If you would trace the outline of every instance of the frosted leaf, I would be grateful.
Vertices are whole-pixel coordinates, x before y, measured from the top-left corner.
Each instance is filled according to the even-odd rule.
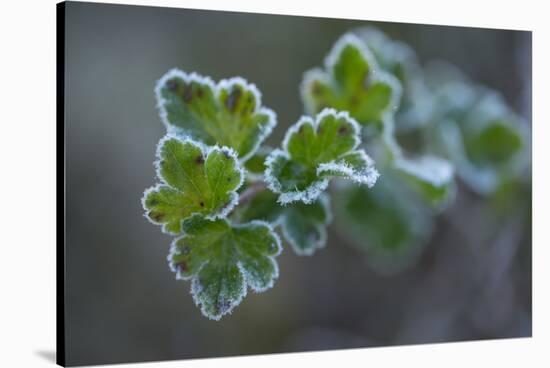
[[[281,221],[281,225],[284,237],[298,255],[311,255],[317,250],[322,248],[326,245],[327,235],[326,227],[332,220],[332,214],[330,208],[329,196],[323,193],[313,204],[306,204],[299,202],[285,206]]]
[[[307,71],[304,75],[301,87],[301,94],[307,113],[314,115],[328,106],[342,111],[346,111],[361,124],[381,129],[386,117],[394,113],[398,106],[401,93],[401,87],[399,81],[390,74],[380,70],[368,47],[354,34],[348,33],[341,37],[335,44],[325,60],[325,70],[317,68]]]
[[[240,225],[232,224],[224,219],[212,221],[196,215],[182,222],[184,235],[173,241],[168,258],[169,264],[177,279],[187,280],[191,278],[191,291],[194,300],[206,317],[216,320],[229,313],[246,297],[248,287],[257,292],[262,292],[272,287],[278,276],[278,266],[274,258],[282,252],[279,238],[270,225],[261,221],[254,221]]]
[[[475,99],[460,113],[446,114],[435,131],[439,140],[440,149],[452,162],[456,166],[458,175],[470,188],[480,194],[488,194],[494,192],[501,182],[516,177],[521,177],[527,168],[529,161],[529,133],[527,125],[524,121],[509,109],[501,96],[494,92],[481,87],[476,89]]]
[[[442,206],[448,202],[453,197],[455,192],[454,181],[454,171],[453,167],[449,161],[433,156],[426,155],[410,159],[400,158],[395,161],[394,168],[403,175],[417,192],[426,200],[431,204],[435,206]]]
[[[356,149],[360,142],[359,131],[359,125],[345,112],[337,112],[332,109],[325,109],[314,119],[304,116],[297,123],[290,127],[285,136],[282,149],[273,151],[267,158],[266,163],[265,179],[270,189],[279,195],[278,201],[281,205],[297,201],[301,201],[307,204],[312,203],[328,186],[330,177],[342,177],[370,187],[375,184],[378,174],[374,166],[373,160],[362,150]]]
[[[311,255],[317,250],[322,248],[326,245],[327,233],[326,228],[332,220],[332,215],[330,207],[330,197],[325,193],[321,194],[312,204],[305,204],[299,201],[282,206],[277,202],[278,195],[268,190],[264,190],[258,194],[246,204],[239,207],[234,213],[233,217],[242,222],[246,222],[254,219],[258,219],[270,222],[274,226],[280,226],[284,238],[298,255]]]
[[[177,234],[181,232],[181,221],[195,214],[201,214],[212,219],[225,217],[238,201],[237,189],[242,185],[244,175],[235,153],[232,149],[225,147],[206,147],[189,139],[181,140],[175,137],[167,136],[158,143],[156,164],[157,172],[157,177],[163,182],[145,191],[142,202],[147,217],[151,222],[163,226],[163,231],[168,233]]]
[[[415,264],[419,258],[431,234],[433,224],[430,212],[415,196],[411,196],[409,191],[401,179],[397,178],[394,172],[385,172],[380,178],[379,183],[369,191],[364,187],[347,185],[334,192],[333,203],[335,214],[335,229],[344,242],[365,253],[365,261],[375,272],[384,275],[389,275],[402,272]]]
[[[402,86],[402,92],[398,110],[395,115],[396,127],[399,131],[409,131],[429,123],[435,107],[433,96],[425,81],[423,70],[413,49],[406,43],[392,39],[376,28],[368,26],[359,28],[353,31],[367,46],[372,52],[381,68],[396,77],[400,82]]]
[[[173,68],[157,82],[156,91],[157,102],[161,118],[169,133],[195,139],[209,145],[219,145],[231,147],[237,152],[239,158],[244,161],[251,157],[260,145],[271,132],[276,123],[276,116],[273,111],[261,105],[261,94],[254,84],[248,83],[245,79],[238,77],[222,80],[216,84],[208,77],[204,77],[194,73],[189,74]]]

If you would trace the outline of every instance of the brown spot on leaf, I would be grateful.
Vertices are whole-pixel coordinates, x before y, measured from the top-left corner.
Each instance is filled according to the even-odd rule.
[[[349,128],[347,126],[343,125],[339,127],[338,131],[338,135],[342,136],[348,134],[349,132]]]
[[[235,110],[242,93],[240,89],[236,87],[234,87],[228,96],[226,100],[226,106],[229,111],[234,112]]]
[[[311,87],[311,93],[315,96],[319,96],[322,92],[322,88],[321,84],[317,81],[314,81]]]
[[[192,99],[192,89],[191,85],[187,85],[184,90],[183,95],[183,99],[185,103],[189,103]]]
[[[175,92],[177,89],[177,84],[174,80],[170,80],[166,82],[166,88],[170,91]]]
[[[199,87],[197,90],[197,96],[198,98],[202,98],[204,94],[204,93],[203,89]]]
[[[205,205],[203,201],[202,201],[198,204],[202,207],[206,206]]]
[[[161,222],[164,218],[166,215],[166,214],[161,212],[155,211],[150,211],[148,214],[149,217],[156,222]]]
[[[187,272],[189,269],[187,263],[184,261],[180,261],[175,265],[177,270],[180,272]]]
[[[200,165],[201,164],[205,163],[204,162],[204,159],[202,155],[198,156],[195,160],[195,163]]]

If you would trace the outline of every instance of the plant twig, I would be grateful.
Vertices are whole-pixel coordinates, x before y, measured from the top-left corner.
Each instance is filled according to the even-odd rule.
[[[267,189],[265,182],[261,181],[255,181],[257,182],[252,182],[248,188],[240,195],[239,202],[237,206],[241,206],[246,204],[250,202],[252,200],[261,192]]]

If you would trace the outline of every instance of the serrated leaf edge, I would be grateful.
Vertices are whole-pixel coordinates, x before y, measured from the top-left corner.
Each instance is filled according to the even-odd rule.
[[[224,315],[229,314],[241,303],[248,293],[248,288],[257,293],[260,293],[272,288],[279,275],[279,268],[278,264],[274,259],[281,254],[282,250],[281,239],[270,223],[260,220],[253,220],[244,224],[234,224],[225,219],[231,228],[243,228],[251,225],[267,227],[269,231],[274,237],[278,249],[275,254],[266,256],[274,266],[274,274],[269,284],[262,288],[255,288],[248,281],[250,277],[240,261],[236,262],[238,268],[243,277],[244,281],[241,294],[239,296],[224,313],[218,316],[212,316],[205,311],[202,302],[197,295],[201,291],[201,287],[199,283],[198,276],[204,264],[197,270],[195,274],[187,276],[183,276],[177,268],[172,264],[171,259],[174,255],[178,254],[177,243],[180,239],[185,238],[187,234],[183,234],[172,241],[167,259],[170,270],[176,274],[176,280],[191,280],[191,285],[190,292],[196,305],[200,307],[202,315],[212,320],[219,321]]]
[[[354,144],[350,152],[356,149],[361,142],[360,135],[361,128],[359,124],[351,117],[347,111],[338,111],[332,108],[324,108],[314,119],[309,116],[303,116],[292,126],[287,131],[283,140],[282,146],[283,150],[279,149],[273,150],[267,158],[265,163],[266,167],[264,174],[264,179],[269,189],[279,194],[277,201],[279,204],[284,205],[297,201],[301,201],[306,204],[310,204],[315,200],[327,189],[329,182],[328,178],[322,178],[313,182],[305,189],[286,192],[283,192],[281,184],[273,174],[272,169],[272,165],[275,160],[281,157],[287,160],[292,160],[288,151],[288,145],[292,135],[297,133],[302,126],[306,124],[311,125],[315,132],[323,119],[328,116],[332,116],[336,119],[344,118],[351,125],[354,132]],[[321,163],[317,168],[317,172],[325,165],[332,165],[341,170],[345,170],[346,175],[349,174],[349,178],[355,182],[367,184],[371,188],[375,183],[379,175],[376,169],[372,168],[372,173],[375,177],[374,181],[364,178],[353,170],[348,170],[347,165],[339,164],[335,161],[325,163]],[[373,162],[371,158],[363,152],[368,162]]]
[[[208,146],[201,142],[192,139],[188,137],[183,139],[170,133],[160,139],[156,147],[156,159],[153,164],[155,168],[156,178],[161,181],[145,190],[141,199],[142,208],[145,212],[143,215],[150,223],[161,226],[161,231],[166,234],[171,235],[175,234],[167,230],[167,224],[155,221],[147,216],[147,210],[145,203],[145,199],[150,192],[157,190],[162,186],[166,186],[179,191],[179,190],[166,183],[160,172],[161,151],[164,144],[167,140],[175,139],[184,144],[189,143],[200,149],[205,160],[211,152],[221,152],[230,156],[236,163],[235,167],[239,173],[239,182],[234,191],[230,195],[230,200],[227,205],[223,207],[220,211],[203,216],[210,220],[225,219],[232,210],[238,205],[239,197],[237,190],[243,185],[245,178],[245,171],[239,162],[236,152],[232,148],[223,146]],[[190,213],[189,218],[198,213]]]
[[[320,80],[329,85],[333,83],[334,68],[340,54],[347,45],[351,45],[357,48],[370,67],[368,77],[372,82],[381,82],[390,85],[392,90],[391,103],[382,114],[382,120],[385,124],[385,119],[392,115],[398,110],[402,93],[402,86],[398,79],[391,74],[382,70],[379,66],[373,54],[365,43],[358,36],[350,31],[339,38],[333,45],[331,50],[324,60],[325,69],[317,67],[307,70],[303,75],[299,90],[306,112],[310,115],[314,114],[313,102],[307,89],[312,80]]]
[[[374,166],[374,161],[363,151],[354,151],[354,153],[359,153],[367,164],[367,168],[363,172],[359,172],[347,163],[345,161],[324,163],[320,164],[317,169],[317,175],[321,175],[323,172],[330,171],[334,171],[339,172],[348,179],[359,184],[364,184],[371,188],[375,185],[380,175]]]
[[[195,82],[208,85],[212,90],[216,101],[219,101],[219,96],[222,89],[229,89],[235,85],[239,85],[245,89],[250,90],[255,97],[256,101],[254,113],[266,114],[268,117],[268,122],[261,131],[259,136],[250,152],[239,159],[242,164],[253,156],[260,146],[263,141],[270,135],[277,124],[277,118],[276,114],[273,110],[262,105],[262,96],[260,91],[254,83],[250,83],[245,79],[239,76],[228,78],[230,79],[222,79],[216,84],[210,76],[203,76],[195,72],[189,74],[177,68],[172,68],[157,81],[155,88],[155,95],[160,118],[168,133],[183,133],[184,137],[189,135],[182,129],[174,126],[168,121],[167,112],[165,107],[166,101],[162,96],[162,87],[170,78],[181,78],[186,83]]]

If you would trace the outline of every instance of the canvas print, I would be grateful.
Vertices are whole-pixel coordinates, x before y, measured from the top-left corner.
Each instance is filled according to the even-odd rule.
[[[58,247],[58,361],[67,366],[391,346],[531,336],[531,32],[519,31],[183,9],[65,2],[58,5],[58,129],[64,133],[62,167],[65,171],[64,241]]]

